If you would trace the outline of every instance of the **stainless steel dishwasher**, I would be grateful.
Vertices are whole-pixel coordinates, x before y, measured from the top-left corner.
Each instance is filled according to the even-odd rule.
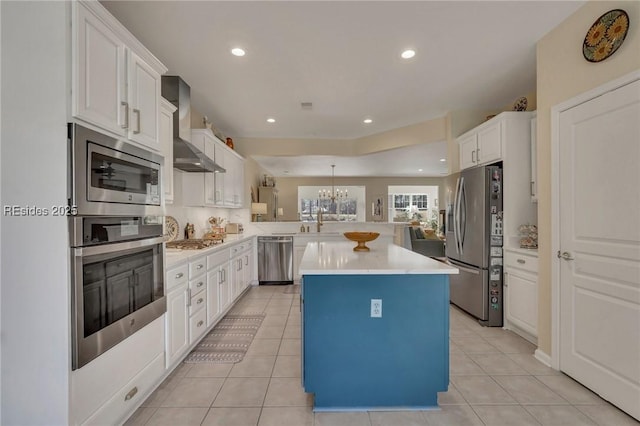
[[[259,284],[293,284],[293,237],[289,236],[262,236],[257,238],[258,244],[258,278]]]

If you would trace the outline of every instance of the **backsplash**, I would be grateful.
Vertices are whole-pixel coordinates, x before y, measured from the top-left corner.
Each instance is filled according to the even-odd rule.
[[[245,224],[250,222],[250,209],[233,209],[209,207],[191,207],[183,206],[182,197],[182,177],[184,173],[174,168],[174,199],[173,204],[167,204],[165,208],[166,215],[174,217],[177,221],[179,226],[179,234],[178,239],[184,239],[184,228],[187,223],[194,224],[195,237],[200,238],[211,229],[208,220],[211,216],[225,219],[224,223],[233,222],[239,222]]]

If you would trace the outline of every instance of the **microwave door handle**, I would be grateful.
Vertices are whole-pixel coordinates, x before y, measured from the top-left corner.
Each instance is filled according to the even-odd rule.
[[[76,256],[80,255],[85,256],[91,256],[112,253],[118,252],[124,250],[143,247],[152,246],[163,243],[165,241],[165,237],[162,236],[158,237],[150,238],[142,240],[137,240],[119,243],[107,244],[92,246],[78,248],[74,248],[74,252]]]

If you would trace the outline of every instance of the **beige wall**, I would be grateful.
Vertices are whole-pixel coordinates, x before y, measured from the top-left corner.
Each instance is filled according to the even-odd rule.
[[[640,68],[640,32],[638,26],[640,22],[640,1],[594,1],[588,3],[540,40],[537,46],[537,120],[538,150],[537,154],[539,195],[538,208],[539,243],[539,295],[538,346],[546,354],[551,355],[551,262],[556,261],[551,249],[551,140],[550,113],[552,107],[573,97]],[[594,21],[605,12],[617,8],[625,10],[629,16],[631,25],[625,41],[618,51],[609,58],[599,63],[588,63],[583,57],[581,48],[586,32]]]
[[[365,186],[366,208],[366,221],[373,221],[370,208],[372,200],[379,195],[383,195],[385,200],[387,196],[387,187],[390,185],[430,185],[439,186],[439,197],[441,200],[444,193],[442,188],[443,178],[373,177],[335,177],[335,183],[336,187],[343,186]],[[330,178],[324,177],[295,177],[290,178],[277,178],[276,185],[278,189],[279,201],[279,206],[284,209],[283,221],[295,221],[299,220],[297,214],[298,209],[297,202],[298,193],[297,192],[298,186],[325,186],[330,185]],[[387,221],[387,212],[384,212],[384,221]],[[385,206],[385,210],[389,206]]]

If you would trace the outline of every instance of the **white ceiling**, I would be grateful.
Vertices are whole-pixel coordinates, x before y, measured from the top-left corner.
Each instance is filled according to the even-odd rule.
[[[168,74],[181,76],[191,87],[192,105],[226,134],[235,138],[308,138],[353,139],[443,116],[447,111],[467,109],[499,109],[535,89],[535,44],[539,39],[582,5],[583,1],[408,1],[301,1],[297,2],[265,1],[121,1],[101,2],[170,69]],[[405,166],[385,156],[383,161],[362,157],[344,170],[372,169],[371,164],[386,164],[383,175],[404,175],[415,165]],[[306,176],[312,165],[303,166],[307,158],[283,159],[263,158],[260,163],[268,170],[298,170]],[[402,60],[399,55],[404,48],[414,48],[418,54],[410,60]],[[244,48],[248,54],[241,58],[230,55],[230,49],[236,46]],[[312,110],[302,110],[300,102],[313,102]],[[441,172],[436,167],[427,175],[436,176]],[[268,116],[277,119],[272,125],[266,122]],[[362,124],[367,117],[374,119],[372,124]]]

